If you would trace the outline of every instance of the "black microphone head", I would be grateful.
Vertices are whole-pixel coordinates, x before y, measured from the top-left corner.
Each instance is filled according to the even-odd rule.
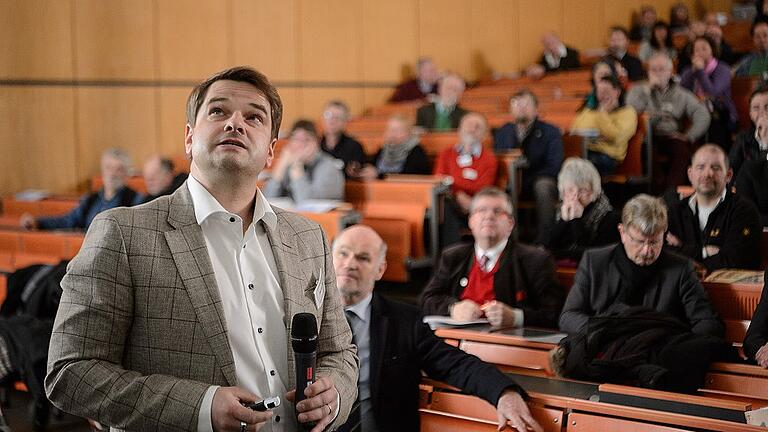
[[[316,317],[310,313],[299,313],[293,316],[291,327],[291,341],[294,352],[299,353],[311,353],[316,351],[318,342],[317,340],[318,332]]]

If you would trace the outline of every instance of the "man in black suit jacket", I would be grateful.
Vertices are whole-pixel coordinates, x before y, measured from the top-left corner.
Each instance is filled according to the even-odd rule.
[[[458,105],[465,88],[465,84],[462,78],[457,75],[451,74],[443,77],[438,84],[438,97],[436,101],[422,106],[417,110],[417,115],[416,126],[432,131],[444,131],[458,128],[461,119],[468,111]]]
[[[344,431],[419,431],[418,400],[422,369],[431,378],[443,381],[480,397],[497,407],[499,428],[508,424],[520,430],[542,430],[532,417],[523,399],[527,395],[519,386],[493,366],[442,341],[422,321],[418,310],[411,306],[387,300],[373,292],[375,283],[383,274],[386,268],[386,245],[370,226],[356,225],[341,232],[333,244],[333,259],[337,282],[358,350],[360,368],[358,402],[359,408],[339,430]]]
[[[768,270],[764,276],[765,283],[759,303],[754,313],[744,340],[743,345],[744,352],[747,357],[756,361],[761,367],[768,368]]]
[[[511,327],[526,326],[556,328],[557,319],[563,303],[564,292],[557,282],[553,257],[545,249],[516,242],[510,236],[514,227],[511,203],[507,194],[496,188],[487,188],[474,195],[470,209],[469,226],[476,242],[456,245],[444,250],[433,276],[425,288],[420,301],[422,312],[427,315],[449,315],[456,320],[471,320],[486,316],[494,327]]]
[[[666,208],[661,200],[641,193],[627,202],[622,213],[622,223],[618,226],[622,243],[588,251],[583,256],[577,271],[573,285],[567,297],[560,319],[560,330],[570,334],[577,333],[587,324],[590,317],[603,314],[615,303],[623,303],[629,306],[644,306],[670,315],[689,325],[693,333],[723,337],[724,327],[708,298],[707,294],[697,277],[692,262],[684,257],[663,249],[667,220]]]
[[[610,28],[608,52],[605,59],[611,60],[620,64],[626,74],[627,78],[631,81],[637,81],[644,78],[644,71],[640,59],[628,53],[629,35],[626,29],[620,26],[615,26]]]

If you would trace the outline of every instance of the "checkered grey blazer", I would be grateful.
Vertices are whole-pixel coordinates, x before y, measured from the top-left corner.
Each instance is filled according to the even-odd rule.
[[[63,292],[51,339],[46,384],[47,396],[59,409],[121,429],[147,431],[196,431],[201,401],[209,385],[233,386],[238,384],[220,297],[202,231],[196,221],[190,193],[185,183],[173,194],[134,208],[119,208],[102,213],[92,223],[79,253],[72,261],[62,282]],[[344,424],[357,393],[358,361],[337,291],[329,247],[321,228],[315,223],[295,214],[276,208],[277,230],[267,229],[284,295],[284,325],[290,334],[291,317],[298,312],[313,312],[319,323],[318,375],[330,376],[340,393],[341,410],[332,427]],[[314,293],[317,276],[323,274],[326,288],[324,300],[318,310]],[[294,387],[294,358],[289,348],[290,389]]]

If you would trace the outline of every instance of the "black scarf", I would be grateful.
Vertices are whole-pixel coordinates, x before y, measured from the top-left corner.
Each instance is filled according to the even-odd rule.
[[[639,306],[643,305],[644,296],[649,283],[653,280],[657,272],[658,264],[658,259],[650,265],[646,266],[639,266],[629,259],[623,246],[620,243],[615,254],[615,262],[622,278],[621,283],[622,290],[619,300],[623,303],[630,306]]]

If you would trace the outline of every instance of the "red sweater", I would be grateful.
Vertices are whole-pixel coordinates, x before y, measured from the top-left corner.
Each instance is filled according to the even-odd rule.
[[[461,295],[461,300],[469,299],[480,305],[482,305],[495,299],[494,280],[495,273],[497,272],[502,257],[499,257],[493,268],[486,273],[481,270],[476,258],[470,270],[467,285]]]
[[[453,179],[452,192],[462,191],[471,196],[482,189],[495,184],[498,166],[498,162],[494,154],[484,147],[478,159],[473,157],[471,165],[464,167],[459,167],[457,160],[459,155],[454,148],[449,148],[444,150],[440,153],[436,162],[435,170],[435,174],[451,176]]]

